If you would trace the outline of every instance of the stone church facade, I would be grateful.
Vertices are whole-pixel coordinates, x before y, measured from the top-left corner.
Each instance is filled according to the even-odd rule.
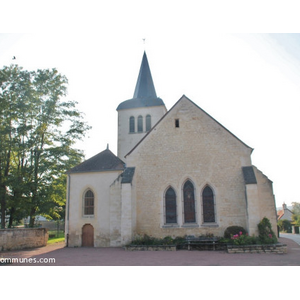
[[[267,217],[276,229],[276,213],[272,182],[251,163],[251,154],[253,150],[192,101],[183,95],[168,112],[163,102],[156,94],[146,54],[144,54],[133,98],[123,102],[118,107],[118,157],[107,149],[68,171],[66,215],[66,233],[68,246],[116,247],[126,245],[137,235],[146,234],[157,237],[213,234],[222,237],[227,226],[238,225],[244,227],[250,235],[257,234],[257,225],[263,217]]]

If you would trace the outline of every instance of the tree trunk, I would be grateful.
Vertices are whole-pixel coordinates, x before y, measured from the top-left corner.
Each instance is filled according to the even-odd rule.
[[[34,227],[35,223],[35,215],[36,209],[34,208],[32,208],[30,212],[30,216],[29,227],[32,228]]]
[[[4,197],[3,195],[1,198],[1,229],[5,229],[5,211],[6,207],[4,206],[6,206],[5,199],[3,199]]]
[[[1,206],[1,229],[5,229],[5,220],[6,214],[5,216],[6,208],[6,190],[4,186],[1,186],[0,189]]]
[[[12,226],[13,220],[15,209],[13,206],[10,210],[9,215],[9,219],[8,228],[11,228]]]

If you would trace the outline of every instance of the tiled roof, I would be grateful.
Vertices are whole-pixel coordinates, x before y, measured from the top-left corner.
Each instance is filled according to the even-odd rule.
[[[107,149],[87,160],[78,165],[71,169],[67,172],[68,174],[73,173],[97,172],[106,171],[124,170],[125,169],[124,165],[125,165],[123,161],[121,160],[116,156],[108,149]]]
[[[277,212],[277,217],[279,221],[284,215],[284,210],[281,210]]]

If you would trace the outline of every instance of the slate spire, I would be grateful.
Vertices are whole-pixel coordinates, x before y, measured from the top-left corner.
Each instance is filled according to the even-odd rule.
[[[146,107],[161,106],[166,106],[161,98],[157,97],[152,77],[147,57],[146,52],[144,52],[136,85],[133,97],[134,98],[121,102],[117,108],[117,112],[118,111],[126,109]]]
[[[144,52],[140,69],[135,89],[134,93],[133,98],[149,98],[149,97],[153,98],[157,98],[157,97],[152,77],[147,57],[146,52]]]

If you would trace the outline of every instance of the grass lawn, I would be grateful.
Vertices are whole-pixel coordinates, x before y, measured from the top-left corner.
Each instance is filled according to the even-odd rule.
[[[63,242],[65,239],[64,233],[63,231],[59,231],[58,235],[57,232],[58,231],[49,231],[48,234],[49,234],[49,238],[47,244],[52,244],[60,242]]]
[[[64,236],[63,238],[57,238],[49,239],[47,243],[48,244],[52,244],[65,241],[65,240]]]

